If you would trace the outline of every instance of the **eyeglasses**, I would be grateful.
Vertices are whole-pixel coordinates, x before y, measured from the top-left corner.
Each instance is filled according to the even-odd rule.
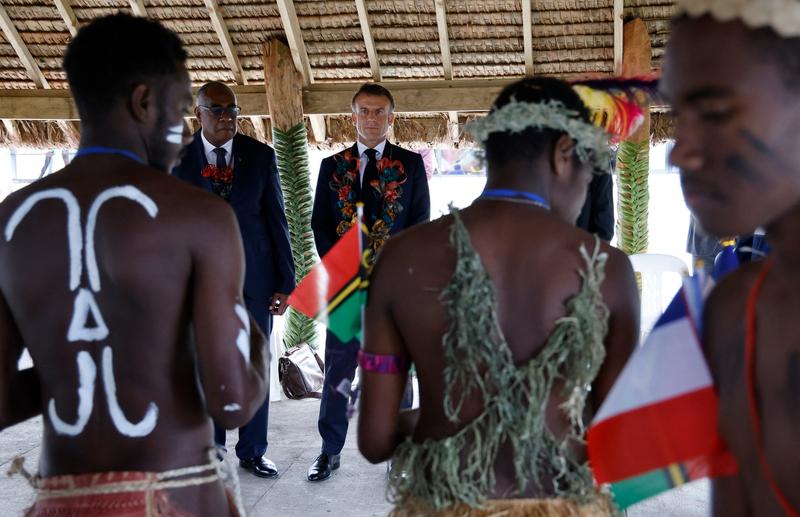
[[[214,117],[219,118],[225,113],[232,117],[237,117],[241,111],[241,107],[236,105],[230,105],[226,107],[218,106],[210,106],[198,105],[198,107],[206,110],[210,112]]]

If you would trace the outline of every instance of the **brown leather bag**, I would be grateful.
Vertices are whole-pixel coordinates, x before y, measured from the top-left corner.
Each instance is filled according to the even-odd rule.
[[[289,399],[320,398],[324,379],[324,364],[317,354],[305,342],[289,349],[278,360],[278,371],[279,381],[285,394]]]

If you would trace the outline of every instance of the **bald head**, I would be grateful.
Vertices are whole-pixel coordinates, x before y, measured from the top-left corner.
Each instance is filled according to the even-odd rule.
[[[235,136],[237,119],[240,109],[237,104],[235,94],[231,88],[220,82],[208,82],[200,88],[197,95],[197,104],[194,111],[196,116],[200,122],[204,136],[212,145],[221,146],[230,140]]]
[[[197,105],[208,105],[209,100],[209,96],[216,96],[223,95],[231,97],[235,100],[235,94],[231,88],[225,84],[217,81],[212,81],[201,86],[197,93]]]

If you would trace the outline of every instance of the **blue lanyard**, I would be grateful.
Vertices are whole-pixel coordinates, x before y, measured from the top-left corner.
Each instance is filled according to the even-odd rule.
[[[95,154],[115,154],[127,157],[145,166],[145,161],[141,157],[129,150],[108,147],[100,146],[93,146],[91,147],[85,147],[79,149],[74,158],[77,158],[83,156]]]
[[[549,204],[545,199],[538,195],[530,192],[511,189],[485,189],[478,198],[493,199],[506,199],[527,200],[548,210],[550,209]]]

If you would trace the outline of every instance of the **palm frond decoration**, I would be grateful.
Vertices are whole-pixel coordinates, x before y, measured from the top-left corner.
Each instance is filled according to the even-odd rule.
[[[302,122],[285,132],[273,127],[273,140],[285,203],[286,213],[295,268],[295,280],[298,282],[305,277],[316,261],[316,256],[311,225],[311,217],[313,206],[313,200],[308,162],[308,133]],[[313,349],[317,349],[315,322],[290,307],[287,313],[283,343],[285,350],[301,343],[308,343]]]
[[[648,247],[649,186],[649,142],[646,138],[644,141],[637,143],[626,141],[620,143],[617,154],[618,194],[618,214],[616,231],[618,238],[618,247],[628,255],[646,252]]]

